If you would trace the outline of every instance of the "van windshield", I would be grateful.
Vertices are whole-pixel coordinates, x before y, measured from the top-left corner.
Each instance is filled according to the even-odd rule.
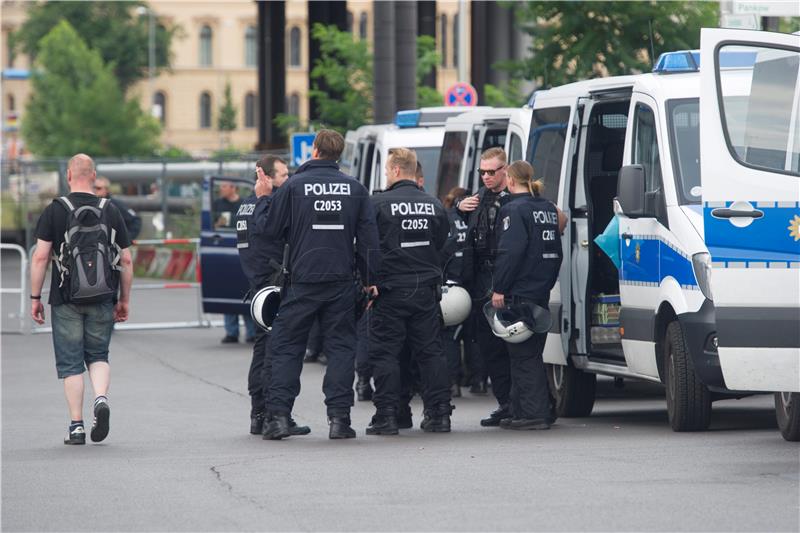
[[[435,177],[436,181],[436,188],[429,188],[430,191],[435,191],[436,195],[441,201],[452,188],[459,186],[459,179],[462,163],[467,142],[467,132],[461,131],[446,132],[438,164],[438,171]]]
[[[700,204],[702,198],[700,166],[699,105],[699,98],[667,100],[666,104],[671,156],[678,195],[678,199],[681,205],[694,204]],[[729,125],[731,132],[732,141],[736,146],[740,146],[743,138],[743,124],[739,121],[732,121]],[[739,108],[747,106],[746,97],[728,97],[725,102],[728,107]]]

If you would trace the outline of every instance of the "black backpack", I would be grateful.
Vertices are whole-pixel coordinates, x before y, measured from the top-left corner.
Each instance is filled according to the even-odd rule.
[[[56,199],[67,209],[68,215],[67,227],[58,256],[54,257],[61,279],[59,286],[68,302],[76,304],[90,304],[111,301],[116,295],[119,284],[119,264],[121,250],[115,241],[116,231],[109,223],[107,208],[110,202],[105,198],[100,198],[98,206],[86,205],[76,208],[66,196]]]

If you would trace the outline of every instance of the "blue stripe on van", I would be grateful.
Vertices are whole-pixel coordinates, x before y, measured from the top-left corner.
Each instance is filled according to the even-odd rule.
[[[620,244],[620,255],[622,262],[620,273],[620,283],[637,285],[637,284],[658,286],[666,277],[673,277],[681,287],[698,289],[690,258],[657,236],[639,236],[635,235],[628,245],[624,239]]]

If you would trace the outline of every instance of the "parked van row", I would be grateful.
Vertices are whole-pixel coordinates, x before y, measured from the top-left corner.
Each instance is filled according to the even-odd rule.
[[[562,239],[564,256],[559,281],[551,292],[550,309],[553,319],[544,354],[559,417],[588,416],[594,407],[596,375],[664,383],[670,426],[677,431],[705,430],[710,425],[712,401],[774,391],[779,430],[787,440],[800,440],[800,36],[726,29],[702,29],[701,50],[664,53],[651,73],[588,80],[536,92],[526,108],[422,109],[398,114],[395,124],[365,126],[347,134],[341,167],[373,192],[385,187],[383,164],[390,148],[401,146],[417,149],[426,177],[425,189],[442,199],[455,186],[474,192],[481,186],[476,172],[482,150],[503,145],[510,161],[526,159],[545,185],[544,192],[570,219]],[[595,240],[611,230],[618,241],[614,254],[607,254]]]

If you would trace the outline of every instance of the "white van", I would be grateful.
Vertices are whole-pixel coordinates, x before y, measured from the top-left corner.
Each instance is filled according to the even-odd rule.
[[[340,161],[340,170],[344,173],[352,176],[364,184],[372,169],[373,163],[375,141],[379,132],[396,128],[396,124],[380,124],[378,125],[364,125],[355,130],[347,131],[345,137],[345,146]]]
[[[571,220],[563,236],[564,256],[560,278],[551,294],[550,308],[554,318],[544,354],[559,416],[587,416],[593,408],[596,374],[665,383],[670,424],[675,431],[702,430],[710,425],[711,401],[759,391],[800,391],[800,246],[788,238],[790,220],[799,214],[800,182],[798,175],[798,132],[797,37],[759,32],[703,30],[703,69],[697,52],[666,53],[651,74],[582,81],[535,94],[527,158],[545,184],[545,195],[558,204]],[[744,43],[753,40],[780,45],[781,77],[768,62],[771,52],[745,53],[727,44],[719,68],[711,40]],[[594,242],[616,215],[619,223],[619,268]],[[787,405],[797,395],[781,395],[792,438],[800,438],[797,409]],[[731,234],[736,227],[752,224],[750,244]],[[717,90],[723,95],[725,113],[720,124]],[[760,252],[760,245],[774,239],[782,243]],[[762,72],[773,80],[771,88],[756,77]],[[712,234],[718,231],[725,235],[717,244]]]

